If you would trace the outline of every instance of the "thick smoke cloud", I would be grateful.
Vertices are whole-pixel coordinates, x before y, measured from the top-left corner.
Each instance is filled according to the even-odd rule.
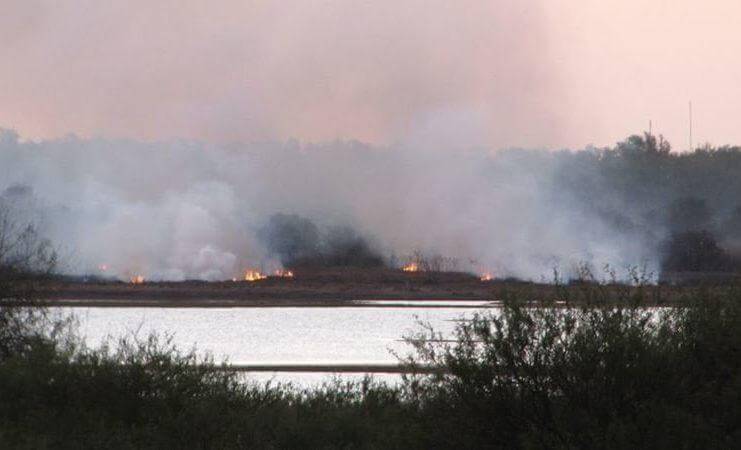
[[[295,142],[213,146],[190,142],[145,143],[136,141],[69,138],[39,142],[23,141],[14,133],[6,130],[0,139],[0,189],[6,197],[26,198],[28,211],[35,211],[48,235],[60,246],[70,273],[97,273],[104,264],[108,273],[123,278],[140,273],[151,279],[229,279],[246,268],[278,264],[289,250],[278,249],[265,230],[276,217],[303,217],[316,226],[315,246],[327,245],[320,234],[337,235],[336,246],[361,242],[371,254],[380,254],[388,261],[419,251],[458,259],[459,269],[532,279],[549,279],[554,267],[568,274],[583,262],[598,270],[606,263],[619,270],[630,265],[647,264],[648,269],[658,273],[662,258],[662,243],[677,231],[678,218],[670,218],[672,204],[690,196],[706,202],[695,208],[712,219],[687,217],[687,223],[715,223],[710,229],[727,249],[739,242],[730,231],[741,186],[717,154],[711,168],[701,155],[670,156],[653,141],[637,137],[620,144],[617,149],[564,152],[509,150],[494,153],[473,149],[445,150],[417,143],[379,149],[352,141],[309,145]],[[738,162],[738,153],[720,153],[731,161]],[[719,189],[718,176],[727,188]]]
[[[229,279],[248,267],[275,264],[278,256],[262,231],[275,213],[299,214],[324,229],[343,225],[376,243],[373,251],[390,258],[418,250],[458,258],[464,270],[492,270],[497,274],[533,278],[548,276],[555,265],[567,270],[579,263],[623,265],[657,261],[656,253],[644,243],[646,226],[639,214],[634,217],[621,214],[629,200],[611,192],[613,180],[587,179],[601,174],[585,163],[594,153],[556,154],[543,151],[508,151],[492,154],[479,150],[442,151],[425,147],[372,148],[356,142],[337,142],[318,145],[301,145],[295,142],[216,147],[187,142],[151,143],[70,138],[39,142],[22,142],[14,133],[5,131],[0,142],[0,186],[7,195],[28,196],[28,210],[37,210],[50,237],[65,249],[70,273],[95,273],[104,264],[109,273],[123,278],[140,273],[151,279]],[[615,225],[630,220],[631,226]]]

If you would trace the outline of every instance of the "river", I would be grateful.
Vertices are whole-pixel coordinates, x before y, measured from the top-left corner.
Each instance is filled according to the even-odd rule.
[[[420,329],[419,321],[428,323],[449,337],[458,319],[469,317],[473,312],[490,305],[484,302],[410,302],[366,301],[351,307],[159,308],[155,307],[90,307],[60,308],[61,313],[74,313],[79,325],[79,331],[89,346],[98,346],[106,340],[122,336],[146,338],[150,332],[171,334],[174,344],[185,350],[195,348],[201,354],[210,353],[218,363],[225,359],[231,364],[289,365],[390,364],[399,362],[394,353],[404,355],[409,353],[411,347],[403,341],[404,336]],[[261,382],[268,380],[309,384],[326,380],[332,373],[282,372],[246,373],[247,378]],[[375,378],[394,381],[399,375],[379,374]],[[342,374],[343,378],[356,378],[363,375]]]

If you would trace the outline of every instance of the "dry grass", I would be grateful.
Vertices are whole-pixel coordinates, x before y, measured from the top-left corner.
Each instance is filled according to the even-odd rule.
[[[405,272],[389,269],[338,268],[334,269],[312,269],[296,270],[294,278],[271,278],[254,282],[212,282],[194,281],[172,282],[149,282],[137,285],[113,281],[100,281],[88,282],[61,280],[45,281],[38,286],[39,296],[48,301],[76,299],[80,304],[127,306],[145,305],[166,306],[337,306],[354,299],[395,299],[498,300],[513,298],[550,302],[560,300],[588,303],[595,283],[574,283],[563,285],[507,280],[480,281],[475,275],[457,272]],[[598,286],[602,298],[625,298],[640,291],[643,299],[650,298],[653,304],[676,303],[702,287],[643,286],[637,287],[614,283]]]

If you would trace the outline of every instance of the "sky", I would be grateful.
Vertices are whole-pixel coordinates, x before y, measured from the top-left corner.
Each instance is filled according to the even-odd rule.
[[[741,79],[741,3],[735,0],[585,0],[577,2],[564,0],[324,0],[238,1],[144,0],[2,0],[0,25],[0,127],[16,129],[24,139],[49,139],[67,135],[159,141],[185,138],[217,143],[298,139],[303,142],[354,140],[380,145],[435,142],[444,146],[575,148],[610,145],[653,124],[653,132],[664,134],[679,151],[688,148],[688,102],[692,100],[694,143],[741,144],[741,91],[737,81]]]

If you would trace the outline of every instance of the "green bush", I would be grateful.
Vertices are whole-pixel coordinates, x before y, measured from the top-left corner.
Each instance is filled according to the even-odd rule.
[[[440,336],[429,330],[413,339],[418,351],[418,362],[443,365],[451,372],[415,381],[415,390],[430,423],[431,441],[447,448],[479,448],[491,446],[505,448],[731,448],[741,441],[741,299],[737,292],[729,291],[718,297],[703,295],[693,299],[691,306],[665,309],[643,307],[633,299],[631,306],[580,304],[524,306],[510,301],[498,313],[480,314],[456,328],[456,344],[442,344],[435,340]]]
[[[194,353],[181,353],[167,341],[151,337],[143,342],[127,339],[117,342],[114,351],[107,348],[92,350],[71,346],[63,347],[50,340],[37,342],[25,351],[1,362],[0,371],[0,447],[21,448],[311,448],[386,448],[409,439],[411,430],[402,428],[409,421],[408,406],[401,401],[401,391],[368,380],[362,383],[330,383],[313,390],[304,390],[289,385],[261,386],[242,380],[239,375],[197,358]]]
[[[456,327],[455,342],[445,342],[435,330],[425,329],[411,339],[416,349],[412,363],[444,365],[446,371],[431,375],[409,377],[397,387],[366,380],[360,383],[332,382],[312,390],[288,385],[256,385],[227,370],[174,347],[168,339],[122,340],[102,349],[85,349],[68,332],[39,332],[0,363],[0,448],[206,448],[325,449],[420,448],[731,448],[741,440],[741,299],[737,291],[695,292],[679,306],[668,308],[645,308],[639,295],[606,301],[599,286],[584,285],[584,295],[564,303],[528,304],[519,299],[509,299],[501,310],[480,314]]]

